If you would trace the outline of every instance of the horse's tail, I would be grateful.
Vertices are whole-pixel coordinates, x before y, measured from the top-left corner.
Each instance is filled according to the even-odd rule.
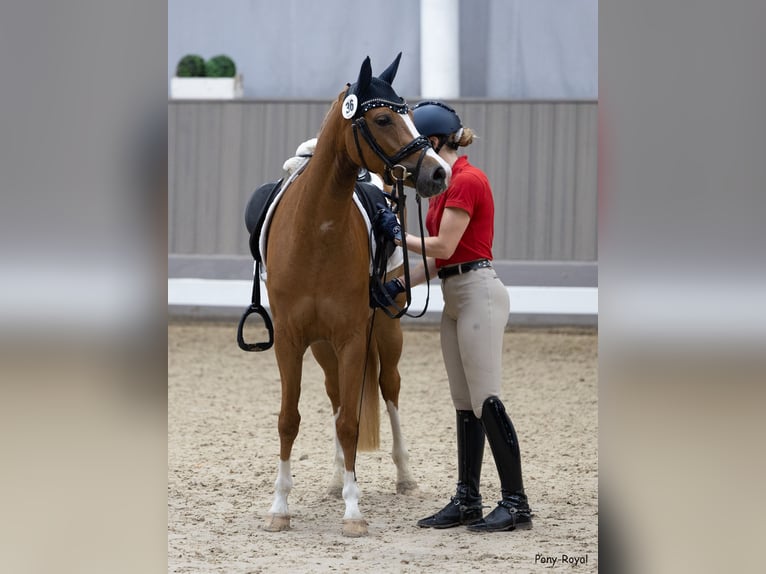
[[[364,385],[360,413],[357,449],[361,451],[370,451],[377,450],[380,445],[380,412],[378,383],[379,369],[379,358],[377,348],[373,341],[368,351],[367,368],[364,379]]]

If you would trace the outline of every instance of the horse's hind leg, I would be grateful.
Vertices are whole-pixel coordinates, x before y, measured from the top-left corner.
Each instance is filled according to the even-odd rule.
[[[400,324],[398,319],[391,319],[380,313],[376,316],[375,331],[375,338],[379,355],[380,365],[379,385],[385,402],[391,425],[393,442],[392,457],[397,469],[397,483],[396,488],[398,494],[410,494],[418,490],[418,485],[411,472],[409,464],[409,455],[401,428],[399,414],[398,403],[401,381],[398,365],[402,350],[403,342],[403,337]]]
[[[338,361],[332,346],[326,341],[311,344],[312,353],[325,374],[325,385],[327,394],[332,404],[335,451],[334,458],[334,470],[327,491],[329,495],[338,498],[342,497],[344,465],[344,457],[342,448],[338,439],[335,425],[339,413],[340,401],[338,383]]]
[[[265,522],[264,529],[270,531],[278,531],[290,529],[290,516],[287,498],[293,486],[291,470],[291,453],[294,442],[299,430],[300,418],[298,407],[300,392],[302,365],[302,359],[305,349],[294,346],[284,335],[275,339],[275,350],[281,378],[282,397],[278,425],[280,440],[280,458],[277,478],[275,482],[275,491],[274,500]]]

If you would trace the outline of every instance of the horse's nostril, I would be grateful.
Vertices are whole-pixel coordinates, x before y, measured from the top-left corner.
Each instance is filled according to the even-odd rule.
[[[439,167],[434,170],[434,171],[432,175],[434,181],[439,182],[443,182],[446,178],[446,173],[444,169],[440,167]]]

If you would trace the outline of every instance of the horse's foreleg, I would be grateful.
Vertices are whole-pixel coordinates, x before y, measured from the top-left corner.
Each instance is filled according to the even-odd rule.
[[[332,405],[334,429],[334,441],[335,447],[333,471],[327,491],[329,495],[339,499],[342,495],[344,468],[344,460],[343,451],[337,435],[337,422],[340,404],[339,387],[338,360],[332,347],[326,340],[311,344],[311,351],[324,373],[325,377],[325,388]]]
[[[353,537],[367,535],[367,523],[364,519],[359,508],[360,492],[356,480],[354,468],[354,455],[357,431],[355,409],[352,405],[340,409],[336,423],[336,432],[341,448],[341,454],[344,466],[343,475],[342,497],[345,503],[345,512],[343,518],[343,535]]]
[[[286,336],[275,340],[275,350],[282,383],[282,395],[278,426],[280,441],[280,456],[273,503],[266,518],[264,529],[270,531],[279,531],[289,529],[290,525],[290,514],[288,504],[288,497],[293,485],[290,460],[292,448],[299,429],[300,417],[298,407],[300,392],[302,359],[305,349],[299,349],[291,345],[286,340]]]
[[[359,508],[360,493],[356,480],[354,465],[358,434],[358,412],[360,403],[364,372],[364,361],[367,337],[352,337],[339,355],[339,383],[341,402],[336,421],[336,435],[343,452],[344,467],[342,495],[345,503],[345,513],[343,519],[343,532],[344,536],[359,537],[367,534],[367,523],[364,519]]]
[[[278,474],[275,484],[275,494],[273,503],[266,518],[264,529],[273,532],[289,529],[290,525],[290,517],[287,499],[293,485],[290,460],[280,460],[278,468]]]

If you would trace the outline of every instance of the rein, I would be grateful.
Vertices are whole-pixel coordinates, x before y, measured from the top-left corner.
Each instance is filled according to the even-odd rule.
[[[401,307],[391,298],[383,287],[386,274],[386,261],[376,261],[373,267],[378,272],[373,274],[372,280],[377,284],[378,292],[384,296],[389,304],[381,309],[387,316],[393,319],[397,319],[405,315],[412,318],[418,318],[423,316],[427,310],[430,299],[430,279],[425,251],[421,198],[416,194],[416,199],[418,206],[418,215],[421,244],[421,253],[424,267],[427,290],[426,302],[422,311],[416,315],[411,315],[408,311],[411,304],[411,285],[408,251],[406,244],[402,245],[406,300],[405,306]],[[399,216],[400,224],[402,231],[402,239],[406,238],[406,196],[404,190],[404,181],[409,174],[403,165],[394,165],[391,172],[394,177],[393,192],[390,197],[394,205],[393,212]],[[394,170],[400,169],[401,176],[396,176]],[[393,307],[396,311],[389,311],[388,307]]]

